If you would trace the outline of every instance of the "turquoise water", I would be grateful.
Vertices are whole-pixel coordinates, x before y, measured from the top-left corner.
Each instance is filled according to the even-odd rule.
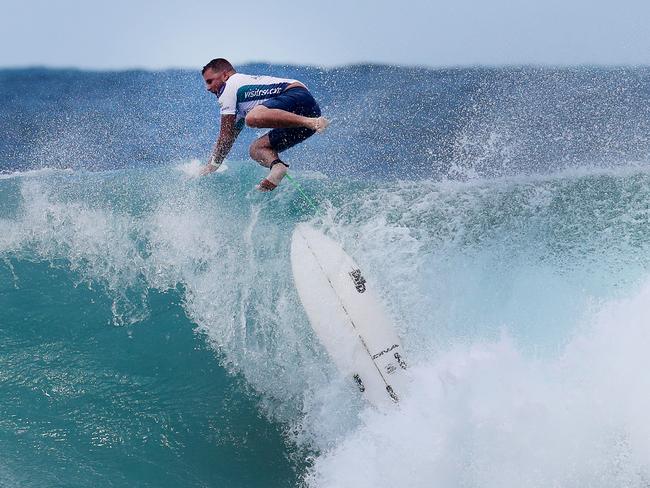
[[[3,400],[0,424],[4,486],[86,486],[90,483],[102,486],[184,486],[293,486],[305,462],[292,462],[287,455],[290,445],[283,435],[282,426],[264,418],[241,378],[228,374],[202,338],[196,335],[181,306],[181,292],[150,293],[147,303],[149,317],[128,328],[112,326],[111,302],[102,288],[79,284],[63,263],[38,263],[7,260],[2,269],[2,283],[15,285],[3,289],[0,298],[3,316],[0,357],[3,367],[0,394]]]
[[[425,180],[363,181],[295,170],[294,175],[323,210],[317,215],[290,184],[266,196],[251,189],[264,172],[250,163],[234,161],[225,173],[201,179],[192,178],[198,163],[184,162],[149,170],[128,169],[97,173],[53,170],[12,174],[0,179],[0,261],[2,326],[0,330],[0,478],[5,486],[337,486],[549,486],[646,486],[650,477],[647,411],[648,325],[645,310],[649,296],[650,174],[635,165],[612,170],[587,168],[548,175],[461,182]],[[412,366],[411,390],[395,412],[374,412],[346,379],[340,377],[311,331],[292,283],[288,252],[292,227],[299,221],[313,221],[339,240],[377,283],[402,338]]]

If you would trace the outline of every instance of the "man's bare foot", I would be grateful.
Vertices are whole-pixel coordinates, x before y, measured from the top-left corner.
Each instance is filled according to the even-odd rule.
[[[272,191],[278,186],[273,183],[268,180],[269,179],[263,178],[260,182],[256,187],[257,190],[263,192],[267,192]]]
[[[265,178],[255,187],[260,191],[271,191],[276,188],[287,173],[287,166],[282,163],[278,163],[273,166],[267,178]]]
[[[323,132],[329,125],[330,124],[330,120],[325,117],[322,116],[317,118],[313,118],[310,122],[310,124],[309,128],[319,133]]]

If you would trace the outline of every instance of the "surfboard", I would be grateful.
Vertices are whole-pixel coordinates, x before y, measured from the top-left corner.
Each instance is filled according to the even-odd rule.
[[[314,331],[341,373],[350,378],[371,404],[379,407],[397,403],[406,383],[406,365],[401,344],[392,322],[372,284],[368,282],[362,270],[338,243],[309,224],[301,223],[294,229],[291,242],[291,259],[294,281],[302,304]]]

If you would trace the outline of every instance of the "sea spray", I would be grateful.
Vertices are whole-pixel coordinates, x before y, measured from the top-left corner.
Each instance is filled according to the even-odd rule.
[[[650,434],[646,417],[650,404],[650,381],[644,372],[650,367],[647,350],[650,345],[649,322],[645,310],[650,299],[650,285],[648,281],[631,298],[609,301],[593,314],[585,317],[560,355],[551,359],[527,355],[507,334],[496,342],[475,342],[450,349],[427,361],[420,362],[412,371],[413,382],[410,396],[401,402],[400,409],[388,414],[366,410],[362,424],[317,460],[309,478],[310,486],[465,486],[512,487],[647,486],[650,481]]]

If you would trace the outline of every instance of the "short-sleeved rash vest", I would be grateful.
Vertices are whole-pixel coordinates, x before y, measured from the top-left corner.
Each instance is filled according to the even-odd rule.
[[[297,80],[291,79],[278,78],[269,76],[260,76],[248,75],[241,73],[235,73],[228,78],[222,90],[218,95],[218,100],[220,105],[221,115],[236,115],[236,121],[239,122],[246,117],[247,113],[254,107],[282,93],[289,84],[297,82]]]

